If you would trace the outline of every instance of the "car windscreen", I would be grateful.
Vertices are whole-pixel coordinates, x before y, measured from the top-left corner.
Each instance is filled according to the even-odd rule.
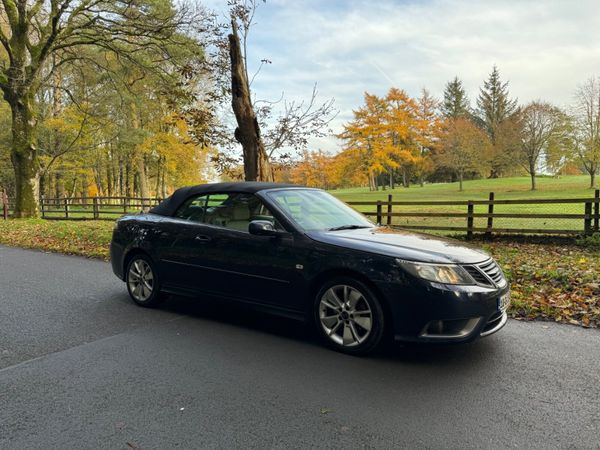
[[[369,220],[336,198],[324,191],[308,189],[284,189],[266,192],[267,196],[292,220],[306,231],[329,230],[355,228],[369,228],[375,226]]]

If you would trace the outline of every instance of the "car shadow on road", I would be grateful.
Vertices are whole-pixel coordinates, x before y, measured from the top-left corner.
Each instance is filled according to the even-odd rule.
[[[188,317],[209,320],[270,335],[278,338],[301,342],[318,348],[323,347],[311,325],[289,318],[277,316],[237,303],[211,298],[196,299],[172,296],[158,308],[163,311]],[[368,360],[394,362],[412,365],[444,365],[450,367],[467,363],[473,364],[482,359],[493,358],[497,348],[496,338],[492,337],[465,344],[447,345],[415,344],[409,344],[387,341],[371,355],[362,358]]]

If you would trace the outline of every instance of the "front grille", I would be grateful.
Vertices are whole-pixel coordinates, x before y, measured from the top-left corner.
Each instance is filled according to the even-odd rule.
[[[487,261],[477,265],[468,265],[462,267],[472,276],[476,283],[481,285],[494,287],[495,286],[504,286],[506,282],[499,266],[492,258]]]
[[[478,285],[479,284],[487,286],[493,286],[493,285],[487,277],[474,266],[464,266],[464,268],[471,276],[475,281]]]

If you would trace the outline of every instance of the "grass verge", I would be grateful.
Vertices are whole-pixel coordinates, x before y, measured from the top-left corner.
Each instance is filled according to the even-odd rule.
[[[26,248],[32,248],[41,250],[103,259],[108,260],[109,256],[109,245],[112,235],[113,221],[53,221],[38,219],[14,219],[5,221],[0,219],[0,244]]]
[[[491,253],[500,263],[512,286],[512,304],[509,312],[512,317],[523,320],[548,320],[596,328],[600,328],[600,253],[594,245],[577,245],[571,240],[540,240],[511,238],[494,240],[490,242],[480,241],[475,243]],[[24,219],[0,221],[0,244],[96,258],[108,259],[113,223],[105,221],[53,221]]]

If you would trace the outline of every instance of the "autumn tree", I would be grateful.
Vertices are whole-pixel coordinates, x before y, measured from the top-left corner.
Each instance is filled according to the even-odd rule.
[[[151,60],[152,53],[139,48],[135,61],[119,58],[113,52],[85,47],[78,50],[78,59],[62,66],[41,87],[36,99],[38,115],[37,138],[40,167],[40,191],[48,197],[65,197],[94,195],[114,196],[164,197],[173,186],[196,183],[202,180],[208,153],[203,136],[207,125],[203,112],[204,94],[198,87],[204,80],[198,73],[203,57],[202,47],[194,39],[182,37],[179,42],[186,45],[169,48],[170,59],[161,64],[161,70],[147,69],[141,64]]]
[[[184,8],[174,8],[169,1],[161,2],[133,0],[108,1],[104,0],[3,0],[0,10],[1,22],[8,24],[8,29],[0,28],[0,43],[8,56],[8,65],[0,67],[0,87],[11,110],[12,122],[11,159],[15,174],[16,195],[15,202],[15,217],[37,216],[38,201],[39,165],[36,138],[36,109],[35,98],[46,76],[58,67],[78,59],[78,48],[91,47],[111,52],[131,61],[136,59],[138,49],[155,49],[155,55],[151,62],[153,66],[159,67],[168,57],[168,45],[174,43],[179,36],[177,32],[183,25],[194,21],[193,13]]]
[[[429,150],[434,141],[438,126],[435,120],[436,102],[426,90],[419,100],[412,99],[403,89],[391,88],[384,98],[365,93],[364,105],[354,112],[354,119],[343,126],[345,131],[338,136],[345,141],[345,150],[355,150],[364,162],[364,167],[368,175],[370,188],[376,190],[379,184],[378,179],[379,174],[387,173],[392,187],[395,174],[400,173],[404,187],[409,187],[412,175],[420,176],[428,170]]]
[[[548,154],[555,153],[568,144],[566,140],[566,122],[564,113],[554,106],[546,102],[534,101],[526,105],[519,114],[520,131],[520,144],[513,153],[518,161],[531,177],[531,190],[536,190],[536,176],[540,165]]]
[[[305,151],[302,155],[301,159],[295,164],[291,170],[290,177],[290,181],[296,184],[313,187],[317,187],[327,189],[334,187],[334,179],[331,166],[333,158],[320,151],[312,152]]]
[[[583,167],[590,177],[590,188],[595,187],[595,177],[600,171],[600,77],[592,77],[583,84],[577,89],[573,109],[574,126],[573,131],[573,137],[576,144],[576,152]]]
[[[490,177],[494,178],[499,176],[508,168],[513,164],[510,158],[510,150],[498,144],[501,142],[505,143],[509,141],[503,137],[503,133],[510,133],[514,130],[509,127],[513,124],[510,120],[517,110],[517,100],[510,98],[508,87],[508,82],[502,82],[498,68],[494,65],[491,73],[480,89],[479,95],[477,99],[477,116],[480,124],[486,131],[492,144],[490,159],[491,161],[491,170]]]
[[[441,106],[441,112],[444,117],[449,119],[468,118],[471,114],[470,102],[461,81],[456,75],[455,78],[447,83],[444,90],[443,99]]]
[[[467,172],[481,172],[486,166],[481,157],[482,152],[487,152],[492,145],[486,133],[474,124],[471,120],[463,118],[448,121],[447,127],[442,137],[441,144],[441,151],[437,158],[437,163],[454,171],[457,175],[459,182],[459,190],[463,191],[463,181],[464,177]]]
[[[388,169],[385,168],[398,165],[391,157],[391,145],[390,136],[387,132],[388,125],[386,122],[388,113],[386,101],[375,95],[364,93],[364,105],[353,112],[353,120],[344,125],[344,130],[339,136],[344,142],[344,150],[351,150],[363,160],[363,167],[368,177],[370,190],[376,190],[378,186],[377,176]]]

